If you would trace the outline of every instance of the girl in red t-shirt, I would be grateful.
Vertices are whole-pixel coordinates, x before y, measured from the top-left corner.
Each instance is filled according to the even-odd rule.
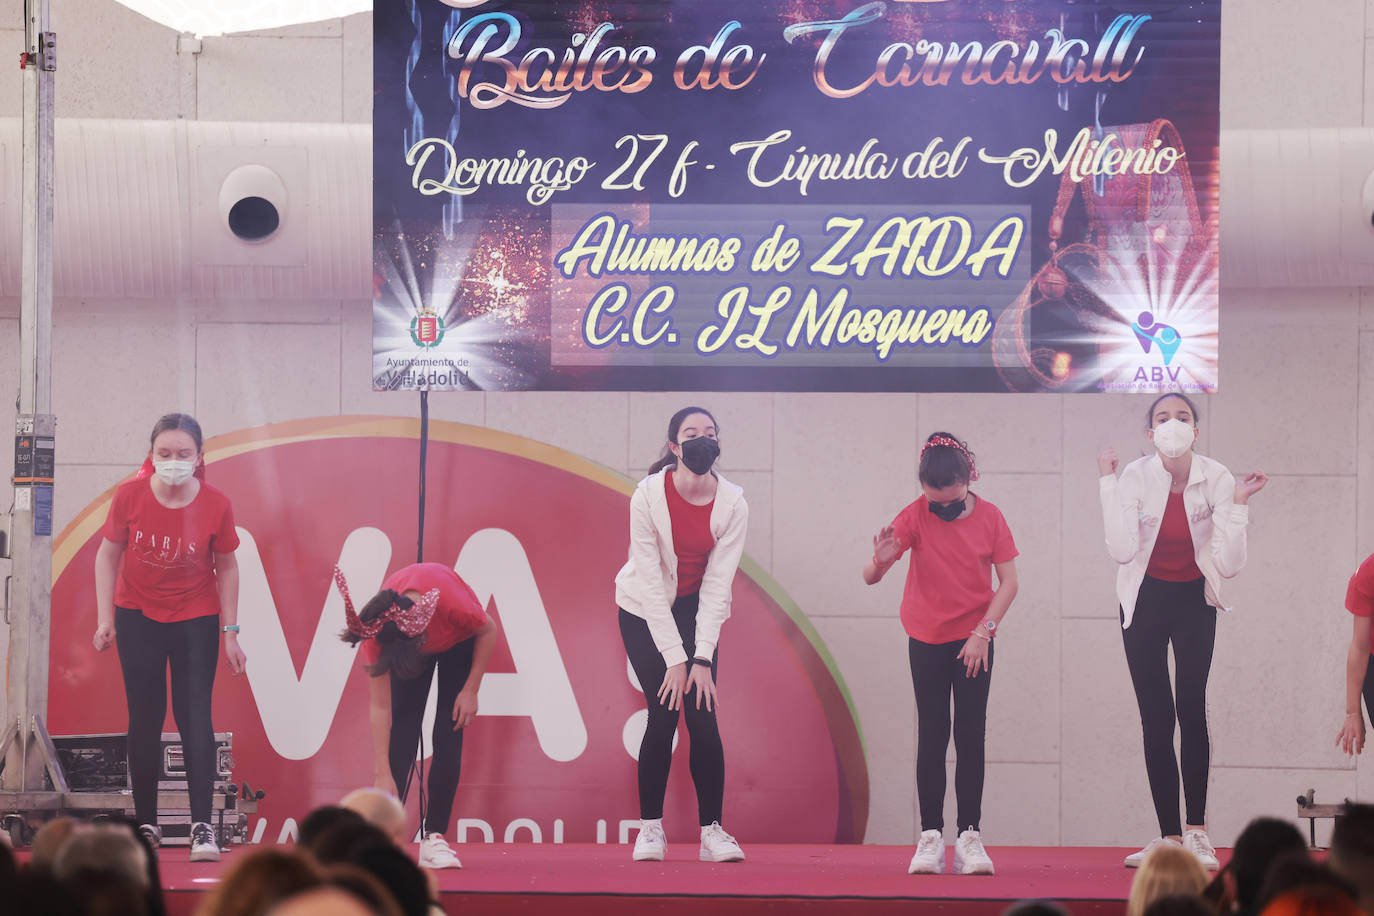
[[[138,476],[118,486],[94,561],[98,624],[92,643],[98,652],[117,644],[129,711],[128,764],[137,820],[143,833],[155,847],[162,839],[157,824],[157,785],[161,769],[161,730],[167,703],[166,678],[170,667],[173,712],[185,755],[192,822],[190,860],[217,861],[221,851],[210,823],[216,750],[211,715],[211,697],[222,631],[225,658],[235,676],[243,672],[246,658],[239,644],[237,618],[238,570],[234,552],[239,542],[228,497],[203,481],[202,432],[196,420],[178,412],[160,418],[152,431],[150,456]]]
[[[984,776],[986,712],[993,658],[993,638],[1018,589],[1015,543],[1000,510],[968,489],[979,474],[968,446],[947,432],[936,432],[927,439],[920,454],[919,479],[923,493],[874,536],[874,555],[862,572],[866,583],[875,585],[907,550],[911,553],[901,605],[901,619],[908,636],[909,659],[918,717],[916,776],[922,832],[909,866],[909,873],[941,873],[944,868],[943,808],[946,785],[945,760],[951,731],[950,703],[953,696],[953,728],[957,759],[955,789],[959,814],[953,871],[960,874],[993,874],[993,864],[982,843],[979,824]],[[996,569],[997,587],[992,586],[992,569]]]
[[[335,568],[335,581],[344,597],[347,627],[340,638],[361,648],[369,678],[369,711],[376,787],[398,796],[403,803],[408,795],[428,694],[438,670],[438,710],[432,729],[433,758],[427,781],[418,864],[427,868],[459,868],[461,863],[443,837],[447,832],[460,773],[464,728],[474,720],[478,709],[478,692],[496,640],[497,628],[468,584],[451,568],[439,563],[415,563],[395,571],[384,580],[381,590],[356,613],[341,572]]]

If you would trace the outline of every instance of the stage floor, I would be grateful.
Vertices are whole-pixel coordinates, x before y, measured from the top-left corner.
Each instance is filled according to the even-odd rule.
[[[607,845],[467,844],[455,848],[465,868],[438,872],[442,902],[448,912],[543,914],[578,912],[654,914],[686,913],[708,902],[715,915],[748,913],[883,913],[909,909],[913,901],[924,901],[929,909],[958,916],[995,916],[1018,899],[1045,898],[1063,902],[1074,915],[1121,916],[1134,872],[1121,864],[1131,849],[1098,847],[989,847],[996,869],[995,876],[907,875],[905,871],[914,847],[858,845],[746,845],[747,862],[726,864],[699,863],[697,845],[671,845],[665,863],[631,862],[629,847]],[[189,864],[185,850],[163,849],[160,862],[171,914],[191,914],[200,895],[216,883],[222,871],[253,847],[236,847],[218,864]],[[947,848],[947,864],[952,864],[953,847]],[[1224,863],[1230,850],[1219,853]]]

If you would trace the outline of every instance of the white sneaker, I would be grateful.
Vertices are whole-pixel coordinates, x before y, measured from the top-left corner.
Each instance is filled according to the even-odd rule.
[[[192,825],[190,852],[189,857],[191,862],[218,862],[221,857],[221,851],[213,828],[209,823],[198,822]]]
[[[720,863],[744,861],[745,856],[735,839],[724,830],[717,821],[701,829],[700,861]]]
[[[138,832],[147,842],[151,848],[156,849],[160,847],[162,839],[162,834],[160,828],[154,824],[140,824],[138,827]]]
[[[663,861],[666,853],[666,838],[661,819],[641,820],[641,826],[636,838],[633,854],[633,861]]]
[[[944,872],[945,846],[941,830],[925,830],[920,835],[915,853],[909,863],[908,874],[940,874]]]
[[[1138,869],[1151,852],[1163,845],[1180,846],[1178,842],[1161,836],[1152,840],[1142,849],[1127,856],[1124,861],[1125,867]]]
[[[1216,871],[1219,865],[1215,850],[1205,830],[1197,829],[1190,829],[1185,832],[1182,845],[1186,850],[1194,855],[1206,870]]]
[[[455,868],[462,868],[461,864],[453,850],[445,840],[442,834],[432,832],[421,841],[418,859],[419,867],[432,869]]]
[[[983,845],[979,831],[968,829],[959,834],[955,844],[954,861],[954,873],[965,875],[994,875],[994,866]]]

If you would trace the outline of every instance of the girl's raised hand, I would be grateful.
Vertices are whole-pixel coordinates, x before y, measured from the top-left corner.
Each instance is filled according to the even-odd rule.
[[[874,536],[873,543],[874,550],[873,559],[877,565],[884,567],[890,566],[901,555],[901,545],[895,534],[894,528],[890,525],[884,527]]]
[[[1264,488],[1268,481],[1267,477],[1263,472],[1254,471],[1237,481],[1234,500],[1236,504],[1246,505],[1250,497]]]
[[[1099,468],[1100,476],[1105,476],[1109,474],[1115,474],[1118,464],[1118,458],[1112,446],[1107,446],[1099,455],[1097,459]]]

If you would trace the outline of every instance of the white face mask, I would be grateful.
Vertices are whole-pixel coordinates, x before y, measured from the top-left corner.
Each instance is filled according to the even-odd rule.
[[[194,471],[195,462],[169,459],[167,460],[154,460],[153,465],[158,478],[164,483],[170,486],[177,486],[184,483],[191,478]]]
[[[1187,453],[1195,440],[1195,428],[1176,418],[1168,420],[1153,429],[1153,442],[1158,451],[1164,456],[1170,458],[1178,458]]]

